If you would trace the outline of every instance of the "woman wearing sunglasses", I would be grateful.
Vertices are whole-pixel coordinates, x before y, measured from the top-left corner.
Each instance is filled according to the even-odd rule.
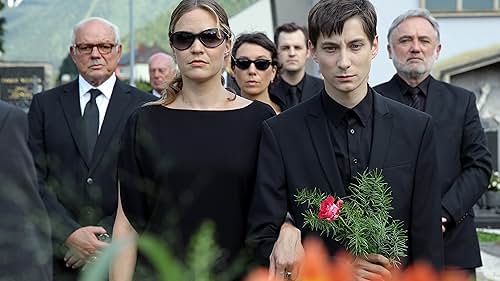
[[[112,240],[118,240],[138,234],[152,234],[167,244],[174,255],[183,260],[188,251],[188,244],[203,222],[211,221],[215,227],[216,242],[222,250],[218,263],[219,269],[227,269],[243,249],[249,203],[254,183],[257,152],[260,135],[261,123],[275,114],[267,104],[256,101],[249,101],[226,90],[221,83],[221,74],[231,47],[230,30],[226,13],[215,0],[183,0],[172,13],[169,31],[170,44],[179,69],[178,75],[171,83],[161,99],[140,108],[133,114],[126,125],[122,139],[118,169],[120,185],[120,195]],[[137,250],[135,245],[129,245],[116,258],[110,274],[110,280],[131,280],[136,262]],[[154,275],[151,267],[139,256],[136,273],[141,281]]]
[[[261,101],[271,106],[276,113],[281,113],[281,108],[276,102],[272,100],[269,94],[269,87],[274,80],[278,71],[277,52],[275,45],[264,33],[258,32],[253,33],[245,33],[238,36],[232,50],[231,66],[237,83],[240,88],[242,96],[248,99]]]

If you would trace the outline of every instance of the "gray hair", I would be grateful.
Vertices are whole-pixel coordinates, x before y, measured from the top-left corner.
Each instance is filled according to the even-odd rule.
[[[148,58],[148,64],[150,64],[152,60],[156,57],[162,57],[166,59],[167,60],[171,67],[175,68],[176,66],[175,60],[174,59],[171,55],[164,52],[156,52]]]
[[[116,25],[105,19],[100,17],[91,17],[82,20],[74,26],[71,32],[71,45],[75,45],[76,43],[76,33],[79,28],[83,25],[91,21],[97,20],[107,25],[112,29],[115,39],[115,44],[119,44],[120,42],[119,28]]]
[[[390,38],[395,28],[399,26],[402,22],[409,18],[414,17],[418,17],[426,19],[432,26],[435,31],[437,32],[437,38],[439,43],[440,39],[440,34],[439,25],[437,21],[431,14],[427,9],[421,8],[416,8],[418,9],[413,9],[409,10],[395,18],[392,23],[388,30],[387,39],[390,45],[391,40],[390,39]]]

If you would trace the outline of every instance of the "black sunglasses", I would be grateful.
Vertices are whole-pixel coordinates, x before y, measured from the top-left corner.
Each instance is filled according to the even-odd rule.
[[[244,70],[248,69],[252,63],[255,65],[256,69],[263,71],[268,69],[271,64],[274,64],[274,62],[270,60],[264,59],[262,59],[250,60],[246,58],[237,58],[232,57],[232,64],[239,68],[239,69]]]
[[[178,50],[182,51],[187,49],[191,47],[194,42],[197,38],[205,47],[210,48],[215,48],[222,44],[228,36],[221,29],[217,28],[211,28],[196,34],[191,32],[183,31],[174,32],[169,35],[170,42],[173,47]]]

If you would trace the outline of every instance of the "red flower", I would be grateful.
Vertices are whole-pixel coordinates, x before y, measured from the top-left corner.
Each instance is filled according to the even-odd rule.
[[[335,199],[332,195],[328,195],[321,203],[320,208],[320,210],[318,214],[319,219],[325,219],[329,221],[330,221],[334,220],[338,218],[340,214],[343,201],[342,199],[338,198],[336,202],[335,203]]]

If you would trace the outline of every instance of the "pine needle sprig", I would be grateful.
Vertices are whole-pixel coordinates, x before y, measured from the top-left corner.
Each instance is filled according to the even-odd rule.
[[[321,201],[325,199],[327,195],[326,193],[322,192],[317,188],[312,188],[314,189],[302,189],[298,190],[297,194],[295,194],[295,201],[301,204],[307,204],[308,207],[319,205]]]
[[[381,170],[365,171],[357,175],[348,187],[351,195],[336,201],[332,198],[326,203],[329,195],[316,188],[311,189],[307,188],[300,189],[295,196],[296,203],[308,205],[303,215],[304,219],[304,227],[307,227],[339,242],[355,256],[365,256],[372,253],[377,253],[387,257],[395,267],[400,264],[400,258],[406,256],[407,246],[407,232],[404,228],[404,224],[400,221],[392,219],[390,212],[392,208],[392,195],[390,187],[385,180]],[[325,219],[320,217],[320,208],[334,212],[336,216]],[[322,206],[322,205],[331,203],[330,205]]]

